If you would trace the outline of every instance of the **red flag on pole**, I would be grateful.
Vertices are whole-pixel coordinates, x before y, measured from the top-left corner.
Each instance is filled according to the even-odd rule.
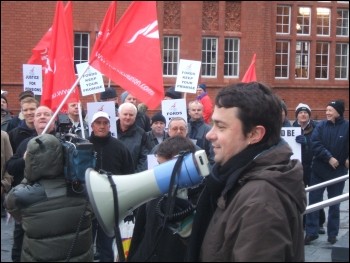
[[[112,1],[110,5],[104,18],[99,31],[91,54],[93,54],[97,51],[101,44],[110,34],[115,25],[116,9],[116,1]]]
[[[49,29],[38,43],[32,50],[32,55],[28,61],[27,64],[35,64],[42,65],[43,67],[43,71],[47,70],[46,69],[46,63],[47,57],[52,35],[52,25]],[[73,20],[72,19],[72,5],[70,0],[66,5],[64,11],[65,9],[65,13],[67,21]]]
[[[158,27],[156,1],[133,1],[109,36],[92,55],[90,59],[90,65],[97,69],[123,88],[131,93],[138,99],[144,103],[151,109],[156,109],[164,97],[161,54]]]
[[[57,1],[56,10],[51,33],[52,33],[46,64],[47,68],[45,69],[43,93],[41,99],[41,104],[49,107],[53,110],[56,110],[74,82],[75,82],[75,76],[73,58],[73,41],[72,20],[66,20],[63,8],[63,2]],[[67,101],[67,103],[72,102],[79,102],[79,93],[76,89]],[[65,106],[61,109],[64,113],[67,110]],[[72,17],[70,12],[67,17]]]
[[[256,61],[256,53],[255,55],[254,53],[253,58],[249,67],[241,81],[242,82],[249,83],[247,82],[252,82],[257,80],[256,75],[256,71],[255,67]]]

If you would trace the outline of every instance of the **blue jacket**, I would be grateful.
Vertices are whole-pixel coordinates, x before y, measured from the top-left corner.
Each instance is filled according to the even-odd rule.
[[[320,121],[318,125],[315,128],[311,138],[312,145],[312,149],[314,154],[313,169],[317,174],[319,176],[327,180],[329,180],[346,174],[348,169],[345,166],[345,162],[349,155],[349,121],[343,120],[345,118],[341,117],[337,118],[335,123],[326,120]],[[340,165],[334,170],[329,163],[331,156],[338,160]]]

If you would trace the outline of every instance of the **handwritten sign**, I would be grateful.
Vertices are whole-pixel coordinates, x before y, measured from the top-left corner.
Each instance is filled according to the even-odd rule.
[[[175,87],[175,91],[185,92],[190,93],[196,93],[198,84],[198,80],[201,66],[201,62],[199,61],[187,60],[181,59],[180,61],[178,73]]]
[[[35,95],[41,95],[42,93],[42,65],[23,64],[23,83],[24,91],[28,90],[32,91]]]
[[[98,71],[92,67],[90,66],[80,80],[80,86],[82,95],[85,96],[97,93],[104,92],[105,90],[102,74]],[[77,64],[76,66],[79,76],[79,78],[86,68],[88,64],[87,62],[85,63]]]

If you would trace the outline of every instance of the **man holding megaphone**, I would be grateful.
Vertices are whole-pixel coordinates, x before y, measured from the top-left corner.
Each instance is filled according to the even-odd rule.
[[[202,188],[198,186],[192,189],[179,189],[172,200],[166,195],[146,203],[137,210],[135,225],[128,257],[128,262],[145,262],[149,261],[154,262],[180,262],[184,260],[186,253],[186,243],[191,232],[192,223],[197,197]],[[171,159],[181,152],[186,152],[195,153],[195,146],[192,141],[188,138],[179,135],[168,138],[161,143],[157,149],[156,155],[158,163],[163,163]],[[167,208],[171,201],[174,203],[173,211],[166,217]]]

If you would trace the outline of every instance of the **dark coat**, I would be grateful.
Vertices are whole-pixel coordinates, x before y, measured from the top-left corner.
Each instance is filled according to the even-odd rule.
[[[134,163],[135,172],[139,172],[147,170],[147,155],[149,154],[148,145],[148,139],[145,131],[141,128],[135,123],[127,130],[123,132],[120,127],[120,119],[117,122],[117,134],[118,138],[127,148],[130,152],[132,156]]]
[[[312,149],[315,156],[312,169],[316,172],[318,176],[322,176],[323,179],[328,180],[347,174],[348,170],[345,166],[345,162],[349,157],[349,121],[347,121],[342,117],[337,118],[335,123],[326,120],[319,122],[315,128],[311,138],[312,145]],[[329,163],[330,157],[333,157],[339,161],[339,166],[335,170]]]
[[[38,154],[37,150],[30,151],[28,143],[25,171],[25,177],[26,181],[13,188],[7,196],[5,204],[10,214],[12,214],[17,221],[21,221],[24,232],[23,244],[21,254],[21,262],[51,262],[64,261],[70,256],[70,261],[81,262],[93,262],[93,249],[91,220],[92,212],[85,195],[74,193],[66,184],[63,172],[63,154],[62,147],[59,141],[55,138],[58,141],[55,146],[51,148],[45,145],[49,151],[45,153],[46,161],[42,160],[43,155]]]

